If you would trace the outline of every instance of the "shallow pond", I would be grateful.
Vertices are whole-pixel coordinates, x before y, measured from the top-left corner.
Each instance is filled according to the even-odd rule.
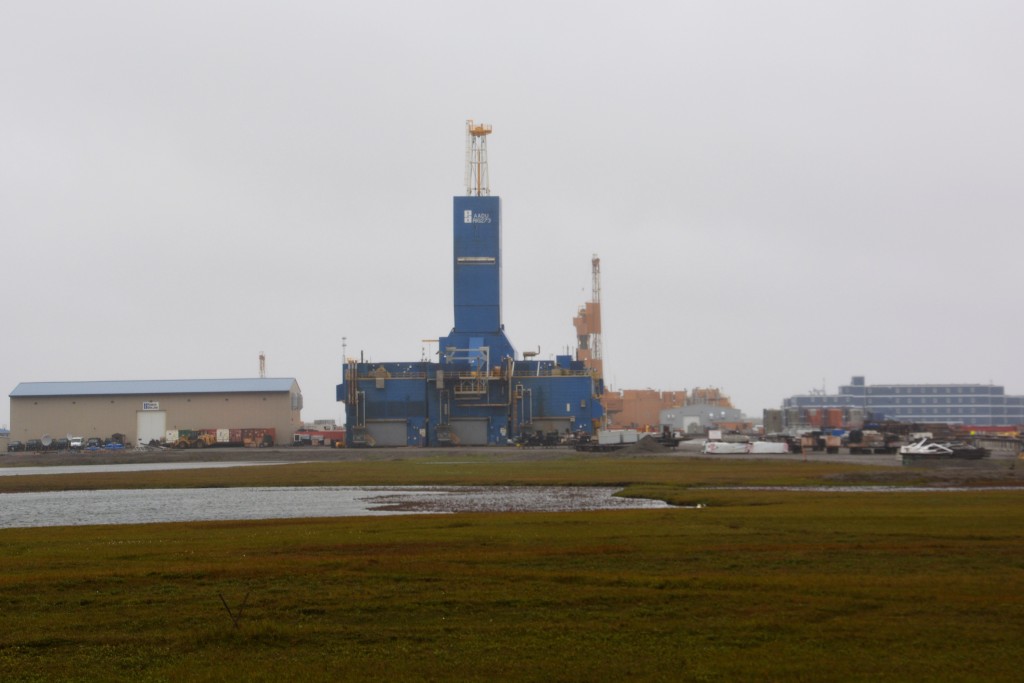
[[[578,511],[606,509],[665,508],[672,507],[661,501],[615,497],[616,487],[475,487],[471,486],[423,487],[333,487],[288,487],[112,490],[15,493],[0,495],[0,528],[261,519],[470,512]]]

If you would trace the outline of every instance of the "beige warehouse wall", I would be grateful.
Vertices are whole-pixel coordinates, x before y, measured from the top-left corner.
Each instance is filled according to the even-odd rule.
[[[167,416],[167,429],[275,428],[277,445],[289,445],[292,441],[292,434],[302,426],[300,410],[292,410],[291,392],[196,394],[181,395],[58,397],[11,397],[11,438],[23,441],[48,434],[54,438],[72,434],[77,436],[106,438],[115,433],[125,433],[128,443],[135,444],[137,437],[137,413],[143,410],[143,402],[157,402]],[[292,392],[299,392],[296,384]]]

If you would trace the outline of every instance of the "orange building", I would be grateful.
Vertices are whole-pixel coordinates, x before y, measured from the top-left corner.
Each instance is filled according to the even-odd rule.
[[[685,390],[680,391],[634,390],[607,390],[600,400],[606,412],[607,428],[632,428],[651,431],[659,431],[662,410],[686,406],[703,405],[721,408],[734,409],[731,400],[717,388],[693,388],[689,393]]]
[[[627,428],[646,429],[656,432],[659,428],[661,410],[685,405],[687,401],[687,391],[659,391],[651,389],[643,390],[607,390],[601,400],[606,412],[607,426],[611,428]]]
[[[718,388],[712,387],[706,388],[695,388],[692,390],[688,405],[709,405],[721,408],[734,408],[728,396],[724,395]]]

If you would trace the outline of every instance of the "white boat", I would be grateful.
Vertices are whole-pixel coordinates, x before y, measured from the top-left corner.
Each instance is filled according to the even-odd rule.
[[[702,452],[708,454],[782,454],[790,452],[787,443],[783,442],[762,441],[748,442],[730,442],[714,440],[704,441]]]
[[[989,453],[987,449],[976,447],[966,443],[954,441],[940,442],[928,437],[921,437],[899,448],[899,454],[904,461],[909,461],[921,459],[979,459],[988,457]]]
[[[789,453],[789,448],[787,443],[783,441],[779,442],[769,441],[757,441],[750,444],[751,448],[750,452],[754,454],[782,454]]]
[[[749,453],[752,445],[748,442],[735,442],[717,441],[707,440],[701,452],[709,454],[738,454]]]

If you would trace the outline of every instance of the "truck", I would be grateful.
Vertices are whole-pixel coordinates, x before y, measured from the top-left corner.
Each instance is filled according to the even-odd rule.
[[[173,441],[167,441],[172,447],[180,449],[199,448],[203,448],[217,445],[216,434],[211,433],[207,430],[177,430],[177,434]]]
[[[314,446],[343,447],[345,442],[345,430],[299,430],[293,436],[293,446]]]
[[[582,439],[577,442],[574,450],[589,452],[606,452],[618,450],[639,443],[640,433],[635,429],[602,429],[597,431],[597,439]]]
[[[841,445],[841,436],[834,434],[824,433],[820,431],[806,432],[800,437],[800,446],[801,452],[807,453],[814,452],[824,452],[830,454],[837,454]]]
[[[850,430],[848,437],[848,446],[850,454],[892,454],[896,453],[900,441],[898,437],[884,434],[874,430]]]

